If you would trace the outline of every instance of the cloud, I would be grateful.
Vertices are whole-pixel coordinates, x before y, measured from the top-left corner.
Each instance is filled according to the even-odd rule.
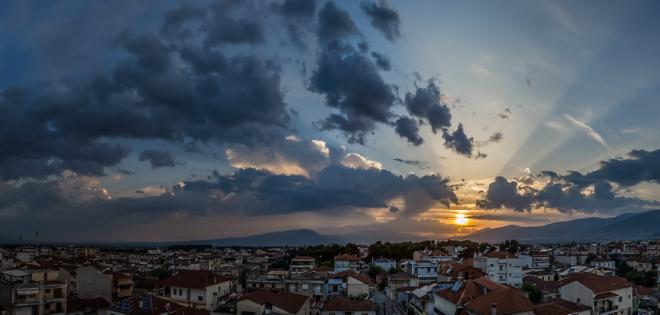
[[[317,61],[317,68],[313,70],[308,87],[312,92],[323,94],[327,105],[338,110],[339,114],[332,114],[325,119],[316,123],[316,127],[322,130],[340,130],[347,136],[349,143],[365,144],[367,134],[375,129],[377,123],[387,124],[392,116],[392,108],[396,99],[391,87],[384,81],[379,72],[380,68],[361,50],[356,50],[347,40],[354,35],[359,35],[358,30],[347,12],[339,8],[332,2],[328,2],[319,13],[319,41],[322,46],[322,50]]]
[[[138,157],[139,161],[148,161],[153,169],[164,167],[174,167],[178,165],[182,164],[182,162],[176,161],[170,152],[165,150],[147,149],[142,152]]]
[[[575,126],[582,130],[585,134],[594,140],[602,145],[606,148],[611,149],[607,143],[602,136],[595,131],[592,127],[587,124],[576,119],[572,116],[568,114],[565,114],[564,116],[566,120],[573,124]]]
[[[415,160],[409,160],[398,158],[394,158],[393,160],[398,162],[401,163],[409,165],[414,166],[422,170],[426,170],[431,168],[430,167],[427,162]]]
[[[83,175],[103,175],[105,168],[117,166],[130,153],[130,147],[121,143],[126,139],[163,140],[181,143],[185,140],[201,144],[216,143],[237,143],[244,144],[267,143],[289,132],[290,117],[280,83],[280,69],[278,61],[238,50],[226,56],[223,45],[245,43],[259,43],[259,26],[240,17],[249,6],[227,4],[225,12],[216,7],[200,8],[184,5],[167,14],[159,33],[136,34],[124,31],[116,40],[113,53],[122,56],[117,63],[109,62],[107,69],[91,69],[91,75],[54,82],[37,83],[20,88],[2,91],[0,102],[0,140],[3,144],[0,153],[0,179],[39,178],[60,174],[67,169]],[[204,49],[180,37],[191,30],[209,49]]]
[[[451,126],[451,115],[449,107],[445,103],[441,102],[441,94],[439,89],[433,80],[430,80],[426,87],[417,88],[414,94],[412,93],[407,93],[404,100],[406,107],[410,114],[416,117],[424,119],[428,121],[434,133],[436,133],[438,129],[446,128]]]
[[[306,34],[305,30],[309,29],[309,25],[312,25],[311,21],[315,14],[316,10],[316,0],[286,0],[280,4],[273,4],[272,7],[274,11],[284,17],[284,21],[288,32],[290,41],[299,48],[304,49],[307,47],[304,38]]]
[[[501,132],[497,132],[495,133],[489,137],[488,141],[491,142],[499,142],[503,140],[503,134]]]
[[[651,151],[639,150],[633,150],[628,155],[627,159],[620,158],[603,161],[598,169],[584,174],[570,170],[566,175],[561,175],[551,171],[545,171],[536,179],[546,179],[545,183],[535,186],[536,181],[527,181],[525,185],[519,186],[522,182],[508,181],[502,177],[498,177],[490,185],[485,198],[477,203],[479,207],[489,209],[508,208],[520,211],[529,211],[533,208],[551,208],[564,212],[579,211],[587,213],[600,212],[608,212],[631,209],[641,209],[658,206],[660,202],[653,200],[645,200],[634,197],[620,196],[614,184],[624,188],[644,182],[651,182],[658,183],[660,179],[660,170],[657,165],[660,160],[660,150]]]
[[[371,19],[371,25],[382,32],[389,41],[394,41],[401,36],[399,28],[400,28],[400,20],[398,12],[388,6],[386,0],[382,0],[378,3],[370,1],[364,1],[360,4],[362,9]]]
[[[444,143],[445,147],[449,148],[453,150],[457,153],[468,157],[472,157],[473,145],[473,138],[469,137],[464,133],[462,124],[459,123],[458,127],[453,133],[449,133],[446,129],[443,129],[443,135]]]
[[[379,169],[383,168],[383,164],[377,161],[370,160],[357,153],[348,153],[341,162],[343,166],[354,168],[367,169],[372,168]]]
[[[390,61],[388,57],[380,53],[375,52],[371,52],[371,55],[376,63],[376,65],[380,67],[382,70],[387,71],[391,70],[391,66]]]
[[[407,139],[412,145],[418,146],[422,144],[424,140],[419,134],[419,129],[417,121],[408,117],[403,116],[399,118],[395,123],[395,132],[400,136]]]

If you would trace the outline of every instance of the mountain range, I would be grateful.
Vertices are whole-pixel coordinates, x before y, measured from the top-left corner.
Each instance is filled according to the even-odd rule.
[[[643,212],[622,214],[611,218],[585,218],[553,223],[541,226],[523,227],[515,225],[510,225],[498,228],[487,228],[468,235],[462,238],[483,242],[499,242],[509,239],[515,239],[521,242],[536,243],[545,242],[549,243],[556,242],[568,242],[629,240],[650,239],[660,237],[660,209]]]

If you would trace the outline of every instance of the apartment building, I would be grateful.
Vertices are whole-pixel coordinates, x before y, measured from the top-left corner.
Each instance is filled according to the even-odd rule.
[[[474,257],[474,267],[479,269],[486,273],[489,279],[498,283],[512,286],[518,288],[522,287],[523,276],[521,259],[518,256],[505,252],[496,251],[498,252],[492,252],[482,256]]]
[[[356,256],[344,254],[345,255],[339,255],[334,258],[334,272],[336,273],[344,271],[349,270],[356,272],[360,272],[360,259]]]
[[[298,275],[312,270],[315,266],[315,259],[311,257],[307,256],[297,256],[292,258],[289,267],[289,271],[292,276]]]
[[[63,314],[66,312],[67,290],[67,284],[59,280],[59,271],[52,270],[44,271],[26,271],[14,269],[2,272],[2,277],[0,280],[0,305],[7,311],[9,315],[40,315]]]

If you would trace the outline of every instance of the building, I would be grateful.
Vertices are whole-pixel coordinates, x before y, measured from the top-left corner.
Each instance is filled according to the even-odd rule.
[[[639,272],[645,272],[652,271],[653,267],[652,263],[646,258],[644,257],[631,257],[626,260],[626,263],[636,271]]]
[[[438,264],[431,261],[423,260],[418,261],[412,260],[407,260],[402,265],[404,271],[413,275],[418,278],[420,284],[426,284],[430,283],[437,282],[438,278]]]
[[[351,270],[355,272],[360,272],[360,259],[356,256],[344,254],[345,255],[339,255],[334,258],[334,272],[337,273],[348,270]]]
[[[112,274],[103,273],[94,267],[88,266],[76,268],[76,294],[79,298],[86,299],[92,299],[97,297],[101,297],[108,301],[113,301],[113,278]]]
[[[537,315],[591,315],[591,308],[582,305],[559,299],[558,299],[542,304],[534,305],[534,314]]]
[[[369,277],[365,275],[356,273],[349,270],[348,270],[332,275],[327,281],[327,289],[328,291],[327,296],[331,296],[340,295],[351,298],[366,298],[371,296],[371,292],[374,287],[374,285]]]
[[[599,268],[615,270],[616,266],[615,261],[610,259],[594,259],[591,263],[592,267]]]
[[[297,256],[292,258],[289,267],[289,271],[292,276],[302,274],[306,272],[311,271],[315,266],[315,262],[314,258],[307,256]]]
[[[59,271],[53,270],[28,272],[14,269],[2,272],[2,277],[0,280],[0,306],[6,310],[9,315],[39,315],[62,314],[66,313],[67,292],[67,284],[59,280]]]
[[[358,301],[352,300],[339,296],[334,296],[322,304],[321,309],[321,315],[376,315],[376,306],[371,302],[367,300],[362,300]]]
[[[527,297],[522,294],[520,290],[500,284],[486,278],[479,278],[466,281],[457,281],[449,288],[433,291],[434,309],[438,314],[527,314],[531,315],[534,307]]]
[[[392,269],[395,269],[397,266],[396,260],[390,259],[386,259],[382,258],[380,259],[376,259],[372,260],[372,265],[380,267],[382,269],[387,272],[388,271]]]
[[[550,257],[548,254],[538,253],[534,253],[530,254],[523,254],[519,255],[523,267],[536,270],[544,270],[550,268]]]
[[[389,276],[388,278],[387,295],[392,299],[396,299],[395,295],[398,290],[404,288],[417,288],[419,285],[419,280],[413,275],[409,273],[405,272],[396,273]]]
[[[488,278],[500,284],[506,284],[518,288],[522,287],[522,280],[523,276],[521,259],[517,256],[506,252],[501,252],[492,252],[482,256],[474,257],[474,267],[479,269],[486,273]]]
[[[211,311],[215,310],[221,298],[231,293],[235,292],[235,281],[233,278],[216,274],[210,271],[181,271],[177,274],[162,280],[158,283],[162,288],[162,298],[181,305],[192,308],[202,308]]]
[[[579,273],[562,280],[562,285],[559,289],[561,299],[590,307],[597,314],[633,314],[633,285],[626,280],[616,276],[604,276],[588,273]]]
[[[269,314],[296,315],[310,315],[311,301],[310,297],[278,290],[266,289],[258,289],[242,296],[237,303],[237,310],[236,314],[240,315]]]

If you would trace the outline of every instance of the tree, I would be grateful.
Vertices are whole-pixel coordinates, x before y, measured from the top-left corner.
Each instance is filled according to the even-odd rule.
[[[379,266],[375,265],[371,265],[368,270],[368,274],[371,279],[374,280],[375,280],[377,275],[385,273],[385,270]]]
[[[534,284],[530,283],[525,283],[522,288],[524,291],[528,292],[529,298],[532,303],[536,304],[541,303],[542,299],[542,293]]]

